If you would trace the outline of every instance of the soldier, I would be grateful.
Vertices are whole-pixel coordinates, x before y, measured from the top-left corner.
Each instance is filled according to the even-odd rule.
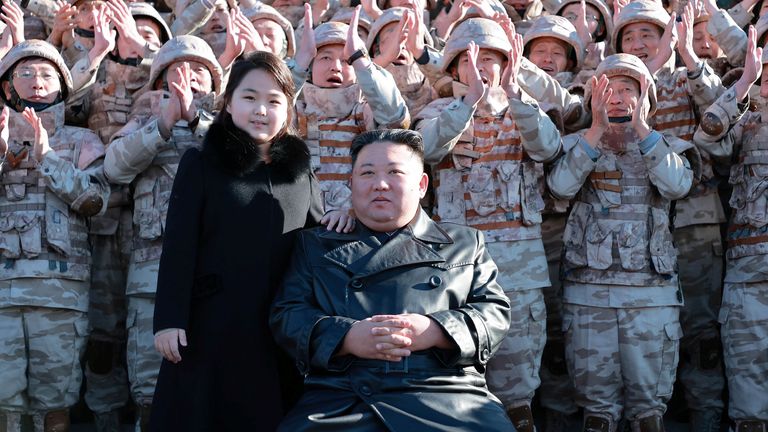
[[[115,184],[131,184],[133,193],[133,241],[127,276],[128,315],[127,319],[128,339],[127,356],[132,398],[139,409],[136,428],[146,431],[150,408],[162,356],[154,350],[153,319],[154,300],[165,219],[176,166],[187,148],[200,148],[204,136],[214,117],[210,114],[215,96],[221,90],[222,72],[210,48],[203,40],[193,36],[177,36],[165,44],[158,52],[152,64],[148,81],[140,98],[136,100],[130,120],[115,136],[107,149],[104,170],[108,179]]]
[[[542,162],[554,159],[560,150],[560,134],[555,126],[534,101],[516,83],[517,72],[523,49],[521,36],[506,32],[497,22],[483,18],[469,18],[456,28],[447,42],[444,61],[445,71],[453,76],[453,98],[442,98],[431,103],[417,117],[416,127],[424,136],[426,161],[433,165],[436,202],[434,214],[441,221],[471,226],[483,231],[489,253],[499,267],[498,279],[512,305],[512,324],[504,343],[488,365],[487,377],[489,389],[500,399],[517,430],[523,432],[534,431],[534,426],[530,404],[539,383],[539,372],[545,340],[545,307],[542,289],[550,284],[545,252],[541,237],[541,212],[544,208],[541,192],[544,180]]]
[[[32,413],[36,432],[69,430],[68,409],[78,401],[82,377],[80,359],[84,351],[88,332],[88,294],[90,282],[91,260],[85,218],[103,212],[109,190],[102,173],[103,143],[89,130],[64,125],[64,102],[73,88],[68,68],[54,47],[44,41],[30,40],[15,46],[0,63],[0,79],[4,108],[0,120],[2,131],[2,188],[0,192],[0,243],[4,264],[0,270],[0,331],[3,336],[3,356],[0,362],[0,405],[2,430],[20,432],[21,413]]]
[[[729,415],[734,424],[732,432],[764,432],[768,431],[768,365],[768,309],[765,302],[768,283],[766,275],[766,204],[768,195],[765,190],[767,170],[765,156],[768,152],[768,146],[766,142],[768,114],[764,106],[757,112],[747,112],[749,89],[756,80],[761,79],[760,91],[761,97],[768,97],[768,74],[760,74],[768,60],[768,50],[756,48],[757,35],[754,28],[750,28],[744,72],[739,80],[706,111],[694,138],[697,144],[716,157],[734,160],[730,178],[733,190],[730,202],[733,214],[727,233],[727,262],[723,301],[718,318],[722,326],[722,339],[725,350],[725,367],[728,380],[729,400]]]
[[[314,39],[317,52],[311,64],[310,82],[304,84],[302,90],[303,100],[297,104],[299,135],[306,140],[313,158],[313,167],[320,183],[325,211],[344,209],[345,213],[350,207],[350,190],[347,183],[351,168],[349,150],[352,139],[359,133],[380,128],[401,128],[409,125],[410,119],[407,107],[391,75],[370,60],[364,45],[357,32],[360,10],[358,6],[349,26],[338,22],[327,22],[314,29]],[[307,62],[288,63],[294,74],[294,80],[303,81],[307,76]],[[305,38],[310,36],[305,29]]]
[[[101,0],[76,0],[71,5],[63,4],[56,15],[56,20],[61,21],[55,25],[48,40],[55,46],[61,49],[62,56],[70,69],[80,59],[86,57],[88,53],[93,47],[94,27],[96,23],[95,16],[96,12],[105,10],[107,7],[105,2]],[[68,26],[67,22],[72,22]]]
[[[230,16],[228,8],[228,4],[226,0],[217,0],[214,8],[214,12],[203,27],[198,33],[197,36],[206,41],[211,47],[217,58],[223,53],[226,45],[228,20]]]
[[[373,24],[367,40],[366,47],[373,56],[373,62],[390,72],[408,107],[409,111],[413,117],[425,106],[437,97],[427,77],[423,74],[410,51],[406,47],[406,42],[410,34],[406,30],[409,20],[422,19],[415,14],[411,14],[409,9],[399,7],[387,9]],[[428,36],[422,32],[422,45]],[[419,37],[418,33],[415,37]]]
[[[572,23],[579,33],[586,51],[585,56],[585,65],[581,68],[592,70],[610,53],[609,41],[613,31],[613,17],[606,4],[601,0],[566,0],[559,4],[555,14],[564,17]]]
[[[585,50],[575,28],[570,21],[562,17],[549,15],[540,17],[533,21],[530,28],[524,35],[524,54],[526,58],[540,69],[556,79],[561,85],[566,87],[571,84],[583,61]]]
[[[670,201],[685,196],[691,187],[693,175],[686,159],[678,154],[693,145],[653,131],[648,124],[658,106],[652,75],[637,57],[624,54],[608,56],[596,70],[600,80],[593,78],[587,88],[585,99],[591,101],[592,125],[588,130],[565,137],[566,152],[553,167],[546,181],[551,191],[559,199],[574,199],[564,235],[564,298],[563,329],[566,333],[566,359],[577,393],[577,403],[584,408],[584,431],[614,432],[623,412],[635,432],[664,431],[662,419],[675,377],[678,344],[682,334],[678,316],[682,300],[675,267],[675,252],[669,227]]]
[[[261,39],[265,49],[283,59],[293,57],[295,52],[295,44],[293,28],[290,22],[285,18],[275,9],[267,5],[258,2],[255,6],[243,10],[243,14],[252,22],[255,30]]]

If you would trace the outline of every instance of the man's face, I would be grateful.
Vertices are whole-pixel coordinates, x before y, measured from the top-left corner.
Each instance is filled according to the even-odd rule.
[[[632,116],[639,102],[640,90],[639,83],[635,80],[626,76],[616,76],[610,78],[608,88],[612,90],[612,94],[608,101],[607,110],[608,117],[617,117]]]
[[[215,5],[214,12],[211,17],[201,31],[203,34],[220,33],[226,31],[227,21],[229,16],[227,0],[218,0]]]
[[[526,9],[532,2],[533,4],[533,0],[507,0],[503,2],[509,5],[514,9],[518,11],[522,11]]]
[[[341,88],[348,87],[355,83],[356,78],[353,67],[347,64],[343,54],[343,45],[336,44],[326,45],[320,48],[312,64],[312,83],[317,86],[323,88]]]
[[[299,6],[303,5],[304,1],[305,0],[275,0],[272,5],[272,6],[276,8],[278,7],[295,6]]]
[[[384,26],[379,33],[377,39],[378,48],[379,52],[389,52],[389,50],[393,49],[393,45],[398,44],[399,36],[397,33],[399,26],[399,22],[393,22]],[[392,63],[396,65],[402,65],[411,64],[413,61],[413,57],[407,49],[404,41],[399,44],[399,55]]]
[[[660,39],[663,31],[655,24],[644,22],[630,24],[624,27],[621,37],[621,52],[635,55],[641,59],[646,64],[658,54],[660,45]]]
[[[693,29],[694,30],[693,37],[693,46],[695,54],[700,58],[707,59],[714,59],[720,57],[721,53],[722,53],[719,46],[707,30],[707,21],[703,21],[695,25]]]
[[[396,7],[404,7],[415,10],[424,9],[426,6],[426,0],[389,0],[385,6],[389,8]]]
[[[30,59],[19,62],[13,70],[12,75],[13,87],[20,98],[24,100],[40,103],[54,103],[61,90],[61,86],[60,75],[56,67],[52,62],[42,59]],[[11,83],[4,81],[3,88],[5,92],[6,98],[10,98],[10,89]]]
[[[137,17],[135,20],[137,29],[140,35],[153,47],[159,49],[162,45],[160,38],[161,30],[159,24],[152,20],[153,19]],[[127,42],[118,35],[116,42],[116,46],[120,57],[125,59],[132,58],[142,57],[144,53],[136,50],[133,45]]]
[[[760,88],[760,96],[764,98],[768,98],[768,73],[766,73],[766,69],[768,68],[768,64],[763,63],[763,72],[760,79],[761,83]],[[767,47],[763,49],[768,49],[768,47]]]
[[[263,43],[268,51],[278,56],[284,55],[283,48],[286,42],[286,36],[282,27],[276,22],[272,20],[261,18],[253,21],[254,27],[259,34]]]
[[[213,91],[213,82],[211,73],[204,64],[194,61],[188,61],[191,70],[190,85],[195,99],[205,96]],[[179,78],[179,74],[175,71],[183,66],[183,62],[175,62],[168,67],[166,74],[166,78],[167,82],[178,82]]]
[[[499,85],[505,64],[506,59],[501,53],[494,50],[481,48],[478,55],[477,66],[480,76],[484,83],[490,87]],[[460,83],[467,85],[469,83],[470,69],[468,58],[468,54],[464,50],[459,56],[457,70]]]
[[[426,193],[428,181],[427,176],[423,171],[423,165],[418,157],[405,145],[386,142],[371,143],[361,149],[354,164],[351,178],[352,204],[356,217],[369,228],[376,231],[387,232],[403,227],[411,221],[418,211],[421,199]]]
[[[106,3],[99,1],[83,1],[77,7],[77,14],[75,18],[77,22],[77,27],[85,30],[89,30],[93,31],[96,23],[95,15],[95,11],[106,9]]]
[[[586,17],[589,33],[594,36],[599,24],[600,14],[597,8],[587,3],[586,5]],[[562,16],[575,24],[576,20],[577,20],[580,7],[580,4],[576,3],[571,3],[563,8],[560,14]]]
[[[528,55],[528,59],[537,66],[551,76],[568,70],[573,66],[569,62],[568,54],[569,52],[569,46],[561,40],[551,37],[541,37],[530,42],[530,49]]]

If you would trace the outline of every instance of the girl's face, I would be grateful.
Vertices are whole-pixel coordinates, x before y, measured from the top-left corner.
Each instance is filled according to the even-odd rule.
[[[285,126],[288,120],[289,104],[287,98],[272,75],[261,69],[256,69],[247,73],[234,91],[230,100],[227,104],[226,109],[230,114],[235,125],[244,131],[258,143],[266,143],[272,140]]]

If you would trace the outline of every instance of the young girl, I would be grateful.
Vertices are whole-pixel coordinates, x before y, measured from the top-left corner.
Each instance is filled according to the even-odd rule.
[[[154,398],[150,430],[164,431],[187,430],[274,430],[283,415],[276,348],[268,328],[268,308],[285,266],[295,231],[318,222],[322,215],[319,191],[311,171],[309,150],[303,141],[291,134],[289,126],[293,116],[294,87],[290,72],[280,58],[268,52],[257,52],[233,66],[224,97],[224,107],[208,131],[202,150],[189,149],[181,160],[171,196],[159,273],[154,322],[155,346],[164,358]]]

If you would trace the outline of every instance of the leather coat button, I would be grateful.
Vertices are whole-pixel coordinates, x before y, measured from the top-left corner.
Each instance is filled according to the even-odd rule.
[[[431,286],[436,287],[440,286],[442,283],[442,279],[438,276],[434,275],[430,277],[429,282]]]
[[[304,362],[302,361],[298,361],[297,363],[297,367],[300,371],[304,371],[306,366]]]
[[[350,282],[350,286],[355,289],[359,289],[363,287],[363,284],[361,280],[359,279],[354,279]]]
[[[486,361],[489,360],[490,356],[490,351],[486,348],[481,352],[480,356],[480,360],[482,361]]]
[[[366,396],[370,396],[372,393],[370,386],[364,385],[360,387],[360,393]]]

